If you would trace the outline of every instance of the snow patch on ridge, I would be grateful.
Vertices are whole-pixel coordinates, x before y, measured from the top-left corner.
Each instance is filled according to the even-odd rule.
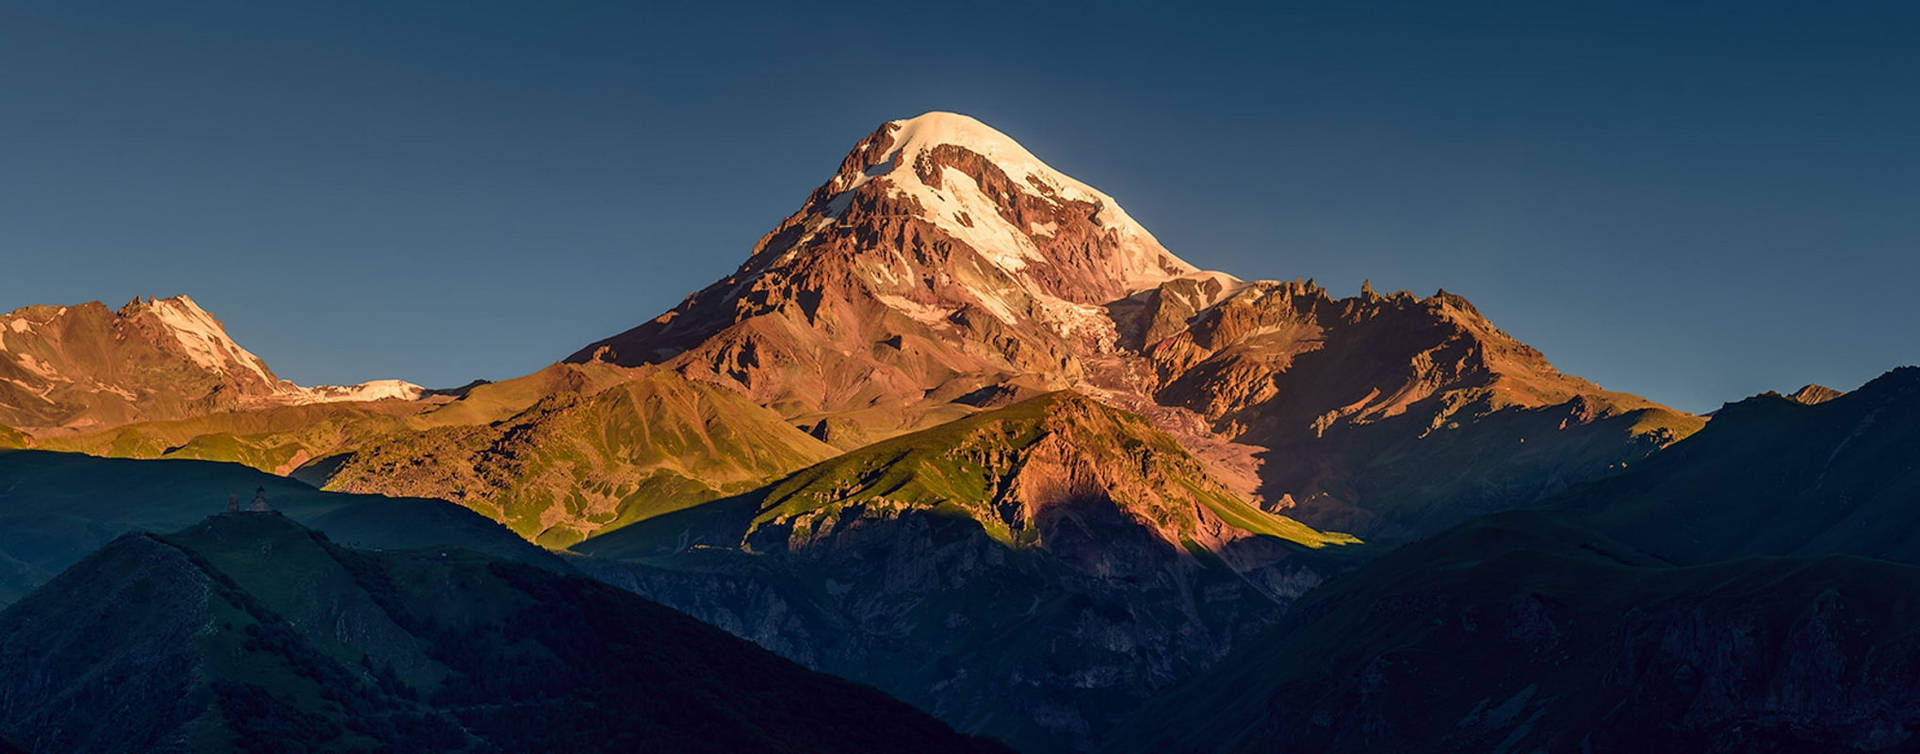
[[[898,295],[890,294],[878,294],[874,297],[882,304],[924,324],[935,325],[943,324],[953,312],[953,310],[914,301]]]
[[[318,403],[385,400],[392,399],[417,400],[427,391],[420,385],[395,379],[383,379],[347,386],[322,385],[309,388],[297,388],[305,393],[308,403]]]
[[[270,374],[261,360],[231,340],[220,323],[188,297],[182,296],[151,301],[151,311],[183,347],[195,363],[212,371],[223,374],[229,373],[235,366],[255,374],[268,384],[273,384],[278,380]]]

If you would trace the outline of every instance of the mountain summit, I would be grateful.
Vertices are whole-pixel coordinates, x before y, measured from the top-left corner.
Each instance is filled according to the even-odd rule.
[[[1033,315],[1073,318],[1072,305],[1100,305],[1199,270],[1169,252],[1107,195],[1046,165],[1008,136],[968,116],[935,111],[914,118],[887,122],[855,145],[832,177],[809,195],[802,207],[763,239],[736,274],[689,299],[689,305],[744,292],[768,306],[785,300],[771,295],[795,281],[818,284],[829,265],[881,299],[888,308],[921,322],[936,322],[971,308],[1010,325]],[[660,349],[633,349],[662,335],[722,325],[708,318],[695,317],[674,327],[644,326],[585,348],[571,360],[600,356],[627,365],[662,359]],[[695,313],[686,304],[661,319]]]
[[[929,425],[952,415],[928,408],[984,386],[1020,380],[1025,387],[1060,390],[1083,382],[1082,354],[1110,351],[1119,337],[1103,305],[1180,277],[1202,274],[1168,252],[1110,197],[1045,165],[1011,138],[971,118],[949,112],[886,123],[855,145],[833,176],[809,195],[802,207],[761,240],[741,268],[652,321],[579,350],[569,361],[605,360],[628,366],[663,362],[690,376],[734,384],[761,403],[797,419],[839,418],[840,434],[823,438],[844,448]],[[885,410],[885,415],[850,417],[865,410]],[[940,395],[931,405],[923,401],[929,390]]]
[[[1077,303],[1100,304],[1199,270],[1169,253],[1112,198],[1049,167],[1009,137],[972,118],[952,113],[932,112],[911,119],[889,122],[861,141],[829,182],[816,191],[796,217],[811,223],[845,218],[853,208],[905,210],[978,252],[987,261],[1052,296]]]
[[[96,430],[136,421],[175,419],[215,412],[283,405],[421,397],[422,387],[397,380],[379,380],[352,386],[303,387],[277,377],[263,361],[231,339],[220,322],[186,295],[167,298],[137,298],[115,311],[96,301],[76,306],[28,306],[0,316],[0,424],[28,430]]]

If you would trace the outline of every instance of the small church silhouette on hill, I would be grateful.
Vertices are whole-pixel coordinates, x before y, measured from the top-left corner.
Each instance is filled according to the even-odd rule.
[[[237,495],[230,494],[226,509],[227,514],[250,513],[273,513],[266,497],[264,487],[258,487],[256,491],[254,498],[244,511],[240,507]]]

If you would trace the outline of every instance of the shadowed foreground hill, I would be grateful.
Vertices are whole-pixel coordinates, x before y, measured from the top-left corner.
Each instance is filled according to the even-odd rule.
[[[1536,512],[1491,516],[1401,550],[1304,598],[1284,626],[1178,692],[1113,738],[1113,750],[1127,752],[1797,752],[1912,751],[1920,731],[1920,568],[1852,557],[1741,560],[1684,568],[1664,567],[1587,530],[1565,527]]]
[[[1358,561],[1357,539],[1320,531],[1248,505],[1207,474],[1204,465],[1146,419],[1063,391],[893,438],[809,467],[755,493],[657,517],[581,543],[583,569],[744,636],[810,666],[866,682],[934,713],[962,730],[990,734],[1032,752],[1084,749],[1153,692],[1183,679],[1275,622],[1293,598]]]
[[[1551,504],[1586,524],[1668,562],[1690,564],[1743,556],[1852,554],[1920,564],[1920,367],[1901,367],[1855,390],[1811,405],[1771,393],[1724,406],[1704,431],[1627,473],[1571,491]]]
[[[75,454],[34,451],[0,451],[0,607],[12,602],[124,532],[139,530],[168,531],[185,527],[225,508],[229,494],[246,504],[257,489],[264,489],[272,507],[347,544],[374,549],[455,546],[564,570],[560,561],[481,515],[442,500],[327,493],[298,482],[232,464],[182,460],[105,459]]]
[[[124,751],[1004,751],[994,743],[959,736],[937,721],[871,689],[809,671],[681,614],[596,582],[460,550],[367,552],[345,549],[277,514],[221,515],[173,535],[127,534],[0,614],[0,733],[39,752]]]
[[[1487,516],[1388,555],[1305,596],[1278,629],[1163,700],[1110,740],[1115,751],[1404,752],[1783,752],[1910,751],[1920,748],[1920,566],[1920,431],[1920,370],[1903,367],[1845,395],[1812,405],[1768,395],[1730,405],[1705,430],[1625,474],[1576,489],[1539,509]]]

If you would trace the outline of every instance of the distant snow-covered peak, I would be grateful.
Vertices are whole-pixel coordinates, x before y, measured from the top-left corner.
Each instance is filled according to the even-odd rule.
[[[216,319],[186,294],[168,298],[136,300],[129,305],[129,312],[145,309],[173,336],[193,362],[206,369],[221,374],[251,374],[263,380],[271,391],[269,400],[279,403],[294,404],[369,401],[394,399],[417,400],[427,391],[422,386],[395,379],[375,380],[355,385],[305,387],[277,377],[260,358],[235,342]]]

